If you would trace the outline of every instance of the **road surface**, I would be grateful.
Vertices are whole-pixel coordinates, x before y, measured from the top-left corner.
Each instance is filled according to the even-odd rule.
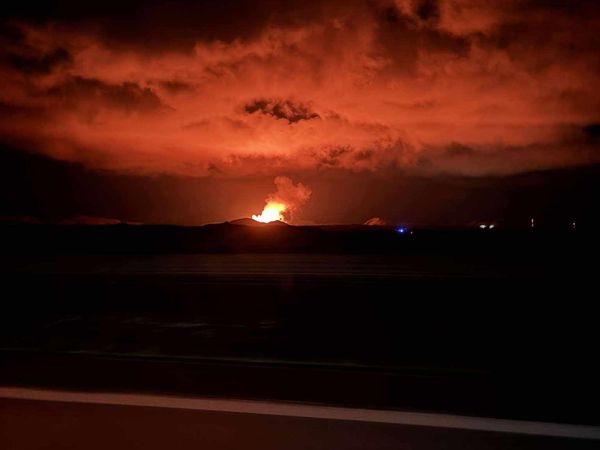
[[[102,449],[110,448],[151,449],[209,448],[214,450],[239,448],[280,449],[330,449],[334,448],[421,449],[541,449],[548,450],[564,448],[575,449],[597,448],[600,437],[600,427],[471,417],[454,415],[345,408],[272,402],[193,398],[151,395],[77,392],[1,387],[0,392],[0,446],[7,450],[50,448],[71,448]]]

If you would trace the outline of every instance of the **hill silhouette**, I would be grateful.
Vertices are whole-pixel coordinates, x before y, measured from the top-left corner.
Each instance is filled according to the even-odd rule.
[[[405,253],[421,254],[442,253],[476,253],[486,255],[540,254],[562,252],[573,252],[597,242],[597,237],[584,231],[502,230],[413,230],[409,233],[399,234],[394,228],[365,226],[295,226],[277,222],[265,224],[249,219],[240,219],[235,221],[194,227],[167,225],[131,225],[122,223],[111,225],[0,224],[0,253],[9,254],[48,254],[129,254],[226,253]]]
[[[233,225],[250,226],[290,226],[284,222],[279,220],[266,223],[257,221],[251,218],[242,218],[227,222]]]

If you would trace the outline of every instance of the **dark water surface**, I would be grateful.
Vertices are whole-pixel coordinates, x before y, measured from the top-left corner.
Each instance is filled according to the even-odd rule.
[[[581,261],[566,261],[562,256],[538,258],[529,256],[435,255],[204,254],[198,255],[9,256],[2,260],[4,279],[0,339],[4,383],[158,391],[273,398],[293,400],[457,411],[516,417],[543,417],[585,423],[598,421],[598,413],[587,413],[597,400],[595,358],[598,329],[596,323],[594,281]]]

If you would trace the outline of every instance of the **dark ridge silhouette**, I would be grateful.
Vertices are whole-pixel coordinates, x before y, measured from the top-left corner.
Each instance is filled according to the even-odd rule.
[[[426,254],[430,253],[500,255],[526,254],[535,256],[559,252],[573,253],[591,248],[597,241],[597,236],[585,230],[497,230],[434,230],[406,229],[403,234],[391,227],[377,227],[357,225],[315,226],[294,226],[281,223],[262,224],[257,222],[248,227],[246,218],[235,221],[194,227],[187,227],[171,225],[131,225],[122,223],[111,225],[0,224],[0,253],[9,254],[87,254],[165,254],[218,253],[285,253]]]
[[[257,221],[251,218],[242,218],[227,222],[233,225],[252,226],[270,226],[268,227],[277,226],[290,226],[286,223],[278,220],[267,223]]]

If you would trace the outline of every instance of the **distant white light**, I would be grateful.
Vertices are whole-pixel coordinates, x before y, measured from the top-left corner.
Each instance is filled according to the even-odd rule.
[[[487,225],[486,224],[483,224],[479,225],[479,228],[482,229],[486,229],[487,227]]]
[[[402,227],[398,228],[397,227],[396,231],[401,234],[404,234],[406,232],[406,228]]]
[[[495,224],[490,224],[489,227],[489,229],[491,229],[495,228]]]

